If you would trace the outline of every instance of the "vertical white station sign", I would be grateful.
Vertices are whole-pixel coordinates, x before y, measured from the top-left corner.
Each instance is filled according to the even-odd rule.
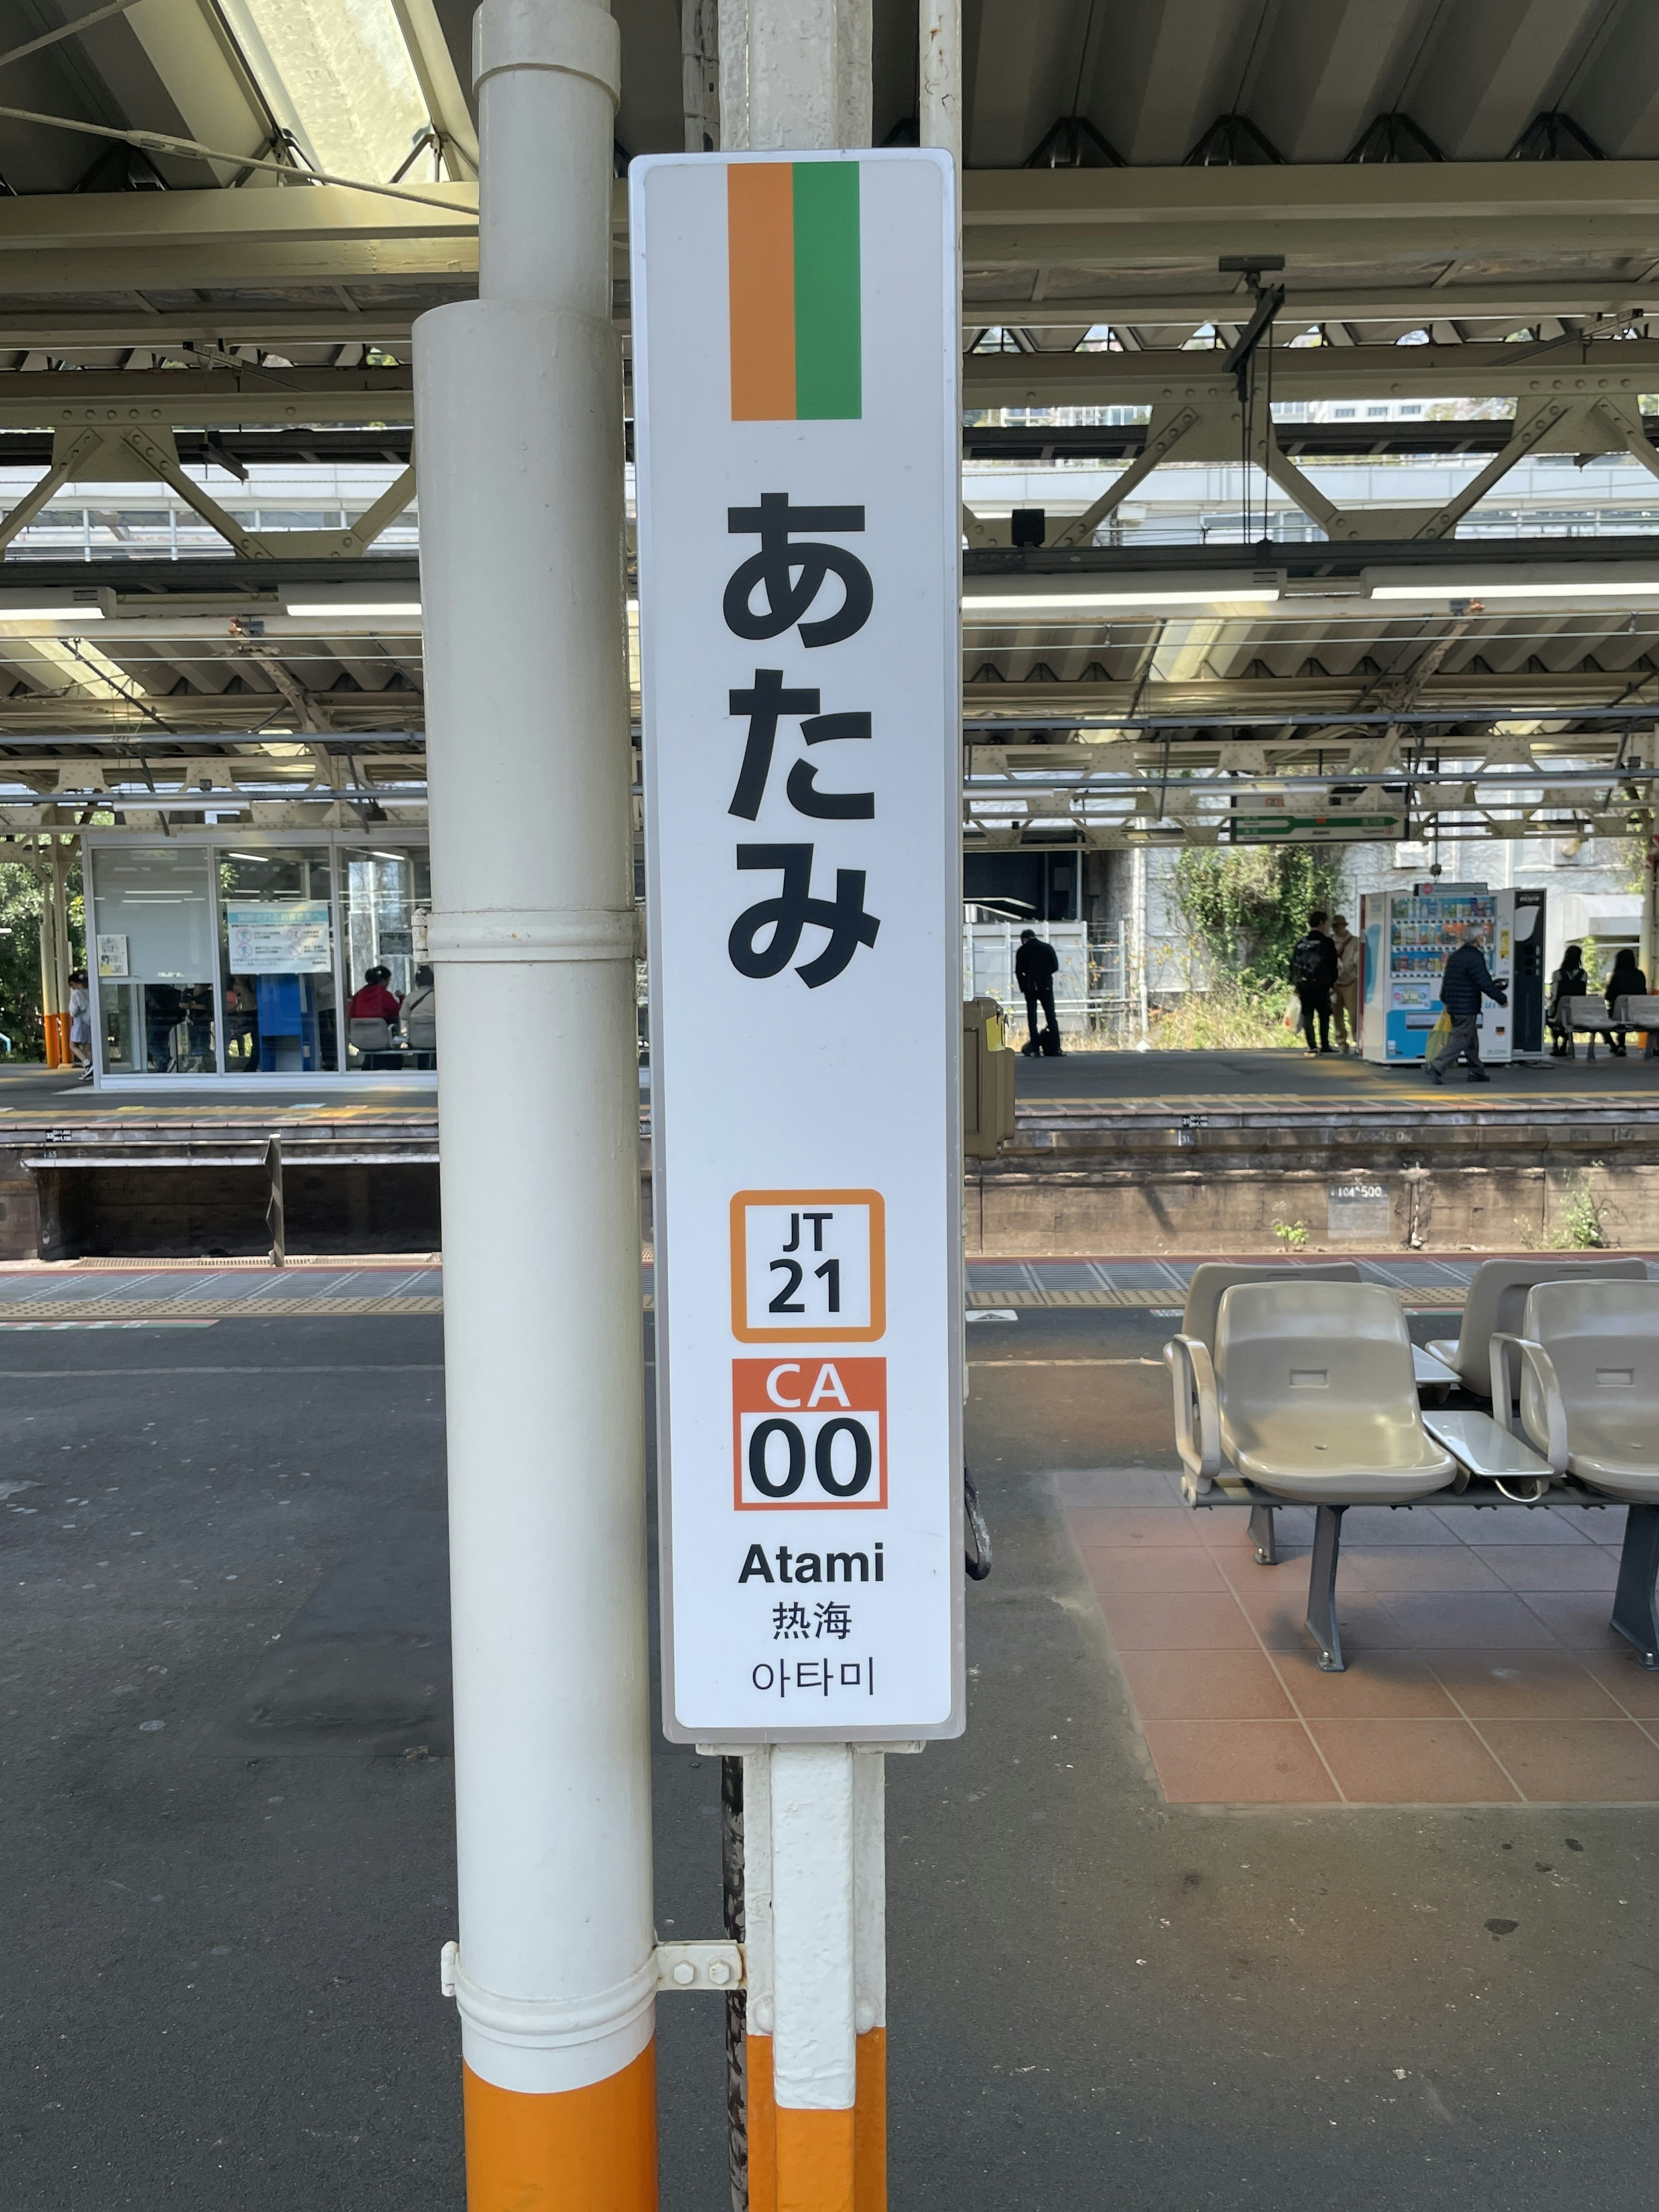
[[[650,156],[630,168],[635,403],[651,988],[653,1127],[665,1731],[679,1741],[878,1740],[956,1734],[962,1725],[960,1358],[958,360],[952,165],[943,154],[904,150],[796,156]]]

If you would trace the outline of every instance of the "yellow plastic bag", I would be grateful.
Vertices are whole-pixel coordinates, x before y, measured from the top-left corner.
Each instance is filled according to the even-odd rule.
[[[1452,1024],[1449,1013],[1443,1009],[1430,1032],[1425,1048],[1425,1060],[1432,1060],[1449,1043]]]

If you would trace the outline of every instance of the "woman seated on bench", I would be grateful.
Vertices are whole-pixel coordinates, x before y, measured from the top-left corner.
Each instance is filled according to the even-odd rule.
[[[1574,1047],[1571,1030],[1563,1026],[1559,1016],[1563,1000],[1589,994],[1590,986],[1583,962],[1582,945],[1574,942],[1565,946],[1561,963],[1551,979],[1546,1018],[1552,1035],[1553,1056],[1572,1056]]]
[[[1645,995],[1647,989],[1645,975],[1637,963],[1637,955],[1634,950],[1627,946],[1618,951],[1608,981],[1606,995],[1609,1015],[1615,1013],[1618,1001],[1627,996]],[[1611,1052],[1620,1056],[1626,1056],[1626,1031],[1620,1030],[1609,1039]]]

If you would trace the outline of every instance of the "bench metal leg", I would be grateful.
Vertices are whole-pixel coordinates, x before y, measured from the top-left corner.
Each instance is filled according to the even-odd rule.
[[[1632,1504],[1628,1507],[1626,1529],[1622,1547],[1611,1626],[1634,1645],[1643,1668],[1659,1673],[1659,1607],[1656,1607],[1656,1582],[1659,1577],[1659,1504]]]
[[[1251,1505],[1248,1531],[1255,1546],[1257,1563],[1274,1566],[1279,1561],[1276,1542],[1275,1508],[1269,1504],[1258,1501]]]
[[[1319,1665],[1322,1671],[1345,1671],[1336,1614],[1335,1591],[1342,1520],[1346,1506],[1322,1504],[1316,1508],[1306,1626],[1320,1650]]]

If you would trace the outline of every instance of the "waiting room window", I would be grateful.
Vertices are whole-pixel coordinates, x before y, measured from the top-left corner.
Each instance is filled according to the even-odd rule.
[[[216,1073],[216,1003],[208,852],[202,848],[100,848],[94,853],[98,1012],[104,1070],[110,1073]]]
[[[342,848],[339,856],[343,887],[343,945],[348,1002],[346,1067],[371,1076],[435,1068],[435,1024],[430,969],[414,957],[416,911],[430,906],[430,867],[425,847],[400,849],[388,847],[362,850]]]
[[[339,1042],[334,976],[333,916],[330,857],[327,848],[258,850],[216,851],[220,911],[219,943],[227,1073],[306,1073],[337,1070]]]

